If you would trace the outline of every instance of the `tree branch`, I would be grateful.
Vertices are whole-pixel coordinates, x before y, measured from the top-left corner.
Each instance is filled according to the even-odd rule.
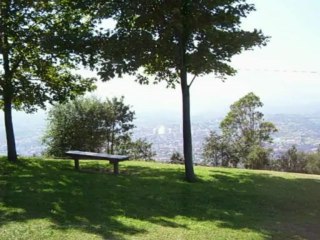
[[[189,85],[187,86],[190,88],[194,81],[197,76],[198,75],[194,75],[194,76]]]

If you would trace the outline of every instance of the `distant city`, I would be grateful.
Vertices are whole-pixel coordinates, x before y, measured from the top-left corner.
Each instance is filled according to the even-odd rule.
[[[274,155],[277,156],[284,152],[293,145],[297,146],[298,150],[307,152],[311,151],[315,151],[320,143],[320,114],[308,115],[298,115],[278,114],[276,115],[267,115],[266,120],[274,123],[278,129],[277,133],[273,135],[274,142],[270,145],[274,150]],[[140,123],[135,134],[136,137],[144,137],[153,144],[154,149],[157,153],[156,159],[160,161],[168,161],[174,151],[182,152],[183,147],[182,138],[182,124],[178,122],[160,123],[145,122]],[[202,162],[202,148],[205,138],[209,135],[210,131],[215,131],[219,132],[219,125],[222,119],[223,118],[216,118],[209,121],[206,116],[202,119],[199,117],[193,121],[192,128],[193,145],[195,160],[195,162]]]
[[[278,155],[285,151],[292,145],[296,145],[299,150],[304,151],[315,151],[320,143],[320,112],[319,114],[301,115],[284,114],[270,115],[266,115],[265,119],[274,123],[279,131],[273,135],[274,141],[272,145],[275,155]],[[134,133],[134,138],[145,138],[153,144],[153,149],[157,154],[155,159],[159,161],[169,161],[172,153],[177,151],[181,153],[183,144],[182,137],[182,125],[178,118],[174,118],[170,119],[170,117],[162,118],[158,117],[152,117],[137,119],[135,123],[136,127]],[[42,154],[44,147],[41,143],[41,138],[45,129],[45,122],[44,117],[35,118],[31,116],[23,120],[20,119],[15,121],[15,127],[17,150],[19,155],[26,156],[38,156]],[[193,145],[195,162],[202,162],[202,146],[205,138],[209,135],[210,131],[219,131],[219,125],[223,117],[211,119],[206,115],[193,118],[192,129]],[[5,135],[3,124],[0,131],[1,136],[0,147],[0,154],[6,154]]]

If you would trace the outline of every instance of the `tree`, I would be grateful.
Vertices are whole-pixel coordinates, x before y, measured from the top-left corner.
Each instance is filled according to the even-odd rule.
[[[166,81],[169,86],[174,87],[180,85],[182,93],[183,131],[183,150],[185,161],[185,174],[187,181],[191,182],[195,180],[193,161],[190,110],[190,88],[195,78],[213,72],[219,76],[234,75],[236,71],[228,64],[231,60],[232,56],[256,46],[266,45],[267,39],[259,30],[245,31],[240,28],[241,19],[246,17],[251,12],[255,10],[254,5],[248,3],[244,0],[230,0],[212,1],[188,0],[170,1],[166,0],[154,1],[139,0],[123,1],[112,0],[101,6],[100,17],[104,18],[104,11],[109,13],[110,9],[114,10],[113,17],[116,22],[116,27],[108,32],[109,40],[104,43],[104,49],[100,56],[104,60],[101,64],[100,75],[104,80],[108,80],[117,74],[120,76],[125,73],[136,75],[139,82],[149,84],[149,75],[154,76],[154,82]],[[143,72],[139,71],[140,67],[144,68]],[[189,77],[193,77],[190,82]]]
[[[118,98],[115,97],[110,100],[107,98],[104,109],[106,114],[105,119],[107,122],[105,127],[107,140],[106,138],[107,143],[106,148],[106,152],[112,154],[121,152],[123,145],[131,143],[131,137],[132,133],[131,130],[135,127],[133,123],[135,112],[131,110],[131,106],[124,104],[124,97]]]
[[[77,150],[100,152],[105,151],[109,153],[113,153],[118,151],[130,140],[131,132],[134,126],[132,123],[134,117],[134,113],[129,106],[124,104],[123,97],[119,99],[115,98],[111,100],[101,101],[94,98],[79,98],[73,101],[63,104],[57,105],[50,110],[48,119],[49,123],[43,140],[47,147],[46,154],[53,156],[64,156],[65,152],[72,149]],[[120,111],[114,112],[115,109]]]
[[[304,172],[307,170],[305,170],[307,162],[308,154],[306,154],[303,152],[298,151],[297,147],[294,145],[292,145],[285,153],[281,155],[279,160],[278,160],[280,163],[280,169],[284,171],[293,172]]]
[[[223,120],[220,125],[223,134],[227,139],[227,140],[232,147],[233,154],[232,155],[236,165],[240,162],[246,164],[249,154],[253,151],[262,155],[261,148],[256,147],[264,147],[268,143],[272,143],[272,133],[276,132],[277,130],[273,123],[264,121],[264,114],[256,110],[256,109],[263,106],[260,98],[253,93],[249,93],[230,106],[230,110],[226,117]],[[252,166],[251,162],[246,166]]]
[[[59,104],[50,109],[48,116],[48,125],[43,140],[44,144],[47,145],[46,154],[50,156],[64,156],[66,151],[73,149],[74,150],[100,151],[105,143],[106,139],[103,123],[106,113],[105,115],[104,107],[98,99],[87,99],[79,98],[64,104]]]
[[[293,145],[277,159],[274,162],[273,170],[274,168],[274,170],[290,172],[294,172],[314,174],[320,174],[320,158],[319,145],[318,147],[316,151],[317,152],[306,152],[298,151],[297,146]]]
[[[270,154],[272,150],[273,149],[267,149],[261,146],[257,145],[256,145],[252,147],[246,159],[245,163],[244,163],[246,168],[255,169],[266,169],[270,164]]]
[[[227,167],[231,162],[232,164],[232,154],[231,147],[226,137],[222,135],[220,135],[213,131],[211,131],[209,136],[205,138],[203,149],[203,155],[205,164],[206,163],[208,163],[214,166],[222,166]]]
[[[93,43],[97,37],[94,33],[95,22],[91,17],[93,9],[87,6],[86,1],[58,0],[47,1],[43,0],[26,1],[16,0],[1,0],[0,5],[0,66],[0,86],[1,106],[4,112],[7,144],[8,160],[13,161],[17,160],[15,141],[12,119],[12,108],[29,112],[35,111],[38,107],[45,108],[47,103],[61,102],[93,89],[94,79],[84,78],[71,72],[70,69],[76,69],[76,65],[81,62],[88,65],[93,63]]]
[[[307,154],[306,159],[305,171],[308,173],[313,174],[320,174],[320,153],[318,152],[315,153]]]
[[[138,139],[134,141],[132,141],[125,147],[126,149],[125,154],[128,154],[131,158],[136,159],[140,159],[148,161],[152,161],[156,154],[157,153],[152,150],[152,143],[150,143],[145,139]]]
[[[271,149],[266,148],[267,144],[272,142],[272,133],[276,132],[277,130],[273,123],[264,121],[262,113],[256,110],[263,105],[259,97],[252,93],[249,93],[231,105],[229,113],[227,115],[220,124],[221,133],[220,135],[212,131],[209,136],[205,139],[203,151],[204,160],[216,166],[229,166],[230,164],[235,167],[240,163],[247,168],[261,169],[267,167],[269,164]]]
[[[184,164],[184,159],[182,155],[181,156],[180,152],[177,151],[175,152],[171,155],[170,162],[170,163],[175,164]]]

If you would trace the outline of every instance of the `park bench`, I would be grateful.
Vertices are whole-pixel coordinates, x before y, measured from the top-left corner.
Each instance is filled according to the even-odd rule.
[[[122,161],[128,160],[129,158],[128,156],[120,155],[114,155],[103,153],[87,152],[83,151],[79,151],[71,150],[73,151],[68,151],[67,150],[66,155],[71,157],[74,161],[76,170],[79,170],[79,161],[80,159],[91,160],[105,160],[109,161],[110,164],[113,164],[113,170],[114,174],[118,174],[119,172],[119,162]]]

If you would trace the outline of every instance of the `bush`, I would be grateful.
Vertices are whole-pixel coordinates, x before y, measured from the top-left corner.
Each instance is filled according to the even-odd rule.
[[[232,151],[230,146],[226,140],[227,139],[223,136],[219,135],[215,132],[211,130],[210,134],[205,140],[203,147],[203,153],[202,155],[204,159],[204,163],[207,164],[215,166],[228,166],[230,161],[231,161]]]
[[[137,139],[137,140],[130,143],[127,147],[127,153],[131,158],[136,159],[148,161],[153,161],[153,159],[156,155],[156,151],[155,153],[152,149],[152,143],[148,143],[146,139]]]
[[[131,131],[134,126],[132,122],[134,118],[134,112],[130,110],[130,107],[124,104],[123,97],[119,99],[115,98],[103,102],[95,98],[80,98],[65,104],[54,106],[50,111],[48,117],[48,124],[43,141],[47,148],[45,154],[52,156],[64,156],[65,152],[72,149],[77,150],[99,152],[105,151],[109,153],[114,153],[118,146],[130,141]]]
[[[280,170],[290,172],[299,172],[303,173],[307,171],[306,170],[307,158],[306,159],[307,154],[298,151],[295,145],[294,145],[286,151],[280,158],[278,161],[279,161],[279,164]]]
[[[296,146],[293,145],[293,146],[286,151],[278,160],[274,160],[272,163],[271,169],[273,170],[291,172],[296,172],[314,174],[320,174],[320,153],[319,151],[315,153],[309,153],[301,152],[297,150]]]
[[[269,166],[270,160],[270,152],[273,150],[269,149],[266,149],[262,147],[258,146],[256,146],[252,148],[247,157],[245,165],[246,168],[255,169],[265,169]]]
[[[180,152],[175,152],[171,155],[170,162],[170,163],[175,164],[184,164],[184,158]]]
[[[307,173],[314,174],[320,174],[320,153],[311,153],[313,154],[308,154],[306,157],[306,164],[305,169]]]

